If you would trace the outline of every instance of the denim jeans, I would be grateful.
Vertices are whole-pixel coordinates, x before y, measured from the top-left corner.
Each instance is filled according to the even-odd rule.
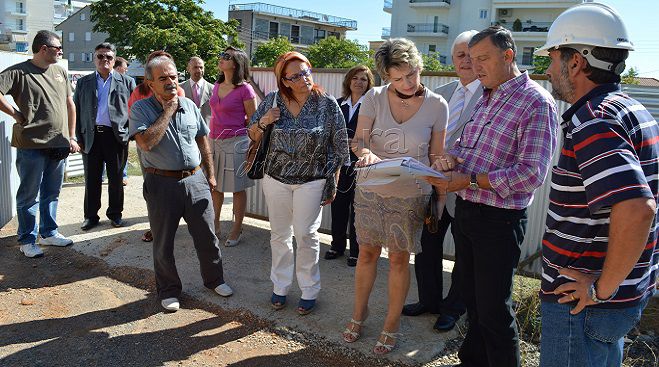
[[[647,304],[649,296],[642,302],[632,307],[613,309],[607,309],[588,307],[576,315],[572,315],[568,312],[575,306],[571,304],[561,304],[550,302],[542,302],[541,307],[542,326],[541,339],[541,350],[540,367],[618,367],[622,365],[623,351],[623,338],[634,326],[639,321],[643,310]]]
[[[36,242],[37,231],[36,214],[38,206],[40,216],[38,232],[44,238],[53,236],[57,233],[56,214],[59,196],[62,185],[65,167],[65,160],[54,160],[49,157],[46,149],[17,149],[16,166],[19,176],[20,182],[16,197],[18,224],[18,243],[23,244],[31,244]]]

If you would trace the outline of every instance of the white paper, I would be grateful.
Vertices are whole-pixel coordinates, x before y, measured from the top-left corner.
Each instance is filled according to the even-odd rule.
[[[358,185],[372,186],[389,184],[395,181],[403,181],[414,180],[426,176],[441,178],[447,178],[444,174],[429,167],[415,159],[410,157],[402,157],[400,158],[386,159],[372,165],[361,167],[356,169],[359,176]]]

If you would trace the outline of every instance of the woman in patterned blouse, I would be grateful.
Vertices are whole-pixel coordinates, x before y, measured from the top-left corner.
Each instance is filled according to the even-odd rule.
[[[345,122],[336,100],[322,91],[313,81],[310,64],[306,57],[297,52],[288,52],[279,57],[275,66],[275,74],[279,90],[268,94],[252,117],[248,134],[252,140],[258,140],[269,125],[274,124],[266,158],[265,173],[262,186],[268,208],[271,227],[271,247],[272,255],[271,278],[273,283],[272,306],[276,309],[283,309],[293,278],[294,269],[302,294],[297,310],[302,315],[308,314],[313,309],[320,290],[320,275],[318,262],[320,249],[317,231],[320,225],[322,207],[332,202],[336,193],[336,183],[341,166],[349,161],[349,155]],[[292,242],[293,234],[296,238],[297,252],[295,257]]]

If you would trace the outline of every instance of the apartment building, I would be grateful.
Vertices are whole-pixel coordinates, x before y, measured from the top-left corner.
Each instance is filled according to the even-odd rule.
[[[583,2],[582,0],[426,0],[384,0],[383,10],[391,15],[391,27],[383,28],[381,38],[405,37],[415,42],[420,51],[424,53],[437,52],[440,56],[440,61],[445,64],[451,64],[450,49],[453,41],[458,34],[469,29],[481,30],[491,25],[499,24],[511,30],[517,46],[517,63],[523,70],[532,67],[534,49],[544,44],[549,28],[558,15],[571,6]]]
[[[357,21],[325,14],[303,10],[262,3],[249,3],[245,4],[234,4],[229,6],[228,19],[237,19],[239,23],[239,38],[246,46],[249,58],[259,45],[274,37],[285,36],[299,50],[305,50],[308,46],[328,37],[333,36],[337,38],[344,38],[347,31],[357,29]]]
[[[54,30],[55,25],[66,19],[69,15],[96,0],[82,0],[78,1],[70,0],[0,0],[0,49],[8,51],[31,53],[31,43],[36,34],[39,30]]]
[[[76,71],[95,71],[95,66],[93,59],[94,48],[108,38],[109,34],[101,32],[94,32],[93,29],[94,24],[91,20],[91,6],[86,6],[72,14],[65,20],[56,26],[56,30],[62,34],[63,57],[69,61],[69,69]]]

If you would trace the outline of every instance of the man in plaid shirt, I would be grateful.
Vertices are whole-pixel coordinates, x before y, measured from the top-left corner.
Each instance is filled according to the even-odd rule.
[[[516,48],[510,30],[497,26],[485,29],[474,36],[468,45],[474,70],[485,89],[472,117],[466,124],[459,140],[439,161],[435,168],[446,171],[449,180],[428,179],[441,192],[459,192],[452,231],[456,246],[456,258],[460,260],[464,300],[467,306],[469,329],[459,352],[461,366],[520,366],[518,335],[511,299],[513,274],[518,263],[527,221],[526,209],[532,200],[534,191],[544,182],[557,140],[558,119],[555,101],[547,91],[530,79],[526,72],[521,73],[515,64]]]

